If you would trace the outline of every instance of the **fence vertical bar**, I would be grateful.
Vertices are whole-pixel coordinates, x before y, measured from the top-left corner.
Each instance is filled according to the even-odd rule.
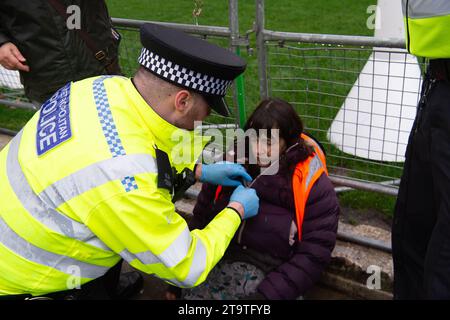
[[[266,49],[264,36],[265,26],[265,17],[264,0],[256,0],[256,36],[258,59],[258,74],[259,80],[260,98],[263,99],[268,98],[267,66],[267,53]]]
[[[239,35],[238,0],[229,0],[229,19],[231,47],[234,52],[240,57]],[[234,94],[234,101],[237,106],[238,112],[238,116],[239,126],[242,127],[245,125],[246,119],[245,98],[245,94],[244,79],[242,74],[236,78],[235,84],[233,88]]]

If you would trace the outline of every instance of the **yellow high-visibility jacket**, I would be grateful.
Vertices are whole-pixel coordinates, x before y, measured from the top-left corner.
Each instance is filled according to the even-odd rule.
[[[402,0],[403,13],[404,13],[407,47],[409,52],[417,56],[433,59],[442,58],[450,58],[450,0]]]
[[[154,146],[168,153],[170,162],[181,172],[184,167],[192,169],[205,143],[204,139],[196,139],[194,133],[179,129],[165,121],[146,103],[128,78],[103,76],[68,84],[55,94],[0,153],[0,295],[27,294],[37,295],[70,289],[100,277],[122,257],[134,267],[149,274],[154,274],[177,286],[188,287],[199,285],[222,256],[240,223],[240,217],[230,209],[225,209],[204,229],[190,232],[184,219],[176,213],[169,190],[157,188],[157,170]],[[186,151],[192,154],[186,162],[174,159],[174,155],[186,155]],[[188,142],[180,146],[182,135]]]

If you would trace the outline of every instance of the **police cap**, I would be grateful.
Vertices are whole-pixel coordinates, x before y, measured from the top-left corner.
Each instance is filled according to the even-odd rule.
[[[147,23],[142,25],[140,30],[141,42],[143,46],[138,62],[149,71],[162,79],[178,86],[186,88],[202,95],[211,107],[221,115],[228,116],[230,112],[224,98],[227,89],[238,75],[244,72],[246,65],[245,61],[230,51],[175,29],[152,23]]]

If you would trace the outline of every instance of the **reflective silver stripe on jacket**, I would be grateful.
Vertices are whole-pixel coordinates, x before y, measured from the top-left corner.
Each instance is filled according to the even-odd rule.
[[[450,0],[402,0],[402,7],[404,16],[408,15],[409,18],[427,18],[441,16],[450,15]],[[408,5],[408,11],[405,10]]]
[[[206,249],[202,241],[198,237],[197,247],[191,266],[189,273],[185,280],[179,281],[176,279],[162,279],[176,286],[181,287],[193,287],[205,270],[206,266],[206,260],[207,256]]]
[[[195,252],[193,260],[190,268],[189,273],[185,280],[182,281],[181,284],[186,287],[192,287],[198,280],[205,270],[206,266],[206,262],[207,256],[206,249],[203,243],[200,238],[197,238],[197,243]]]
[[[312,144],[313,149],[314,147],[315,156],[317,156],[322,165],[322,167],[326,168],[326,163],[323,163],[321,158],[319,156],[319,152],[321,152],[325,158],[325,152],[321,146],[316,140],[311,137],[308,136],[309,140],[306,143]],[[306,139],[305,140],[306,142]]]
[[[131,154],[108,159],[100,162],[95,163],[72,174],[56,182],[48,187],[39,194],[39,197],[56,208],[62,204],[80,195],[85,192],[111,181],[122,179],[127,176],[132,176],[145,173],[157,173],[156,160],[150,154]]]
[[[79,261],[72,258],[47,251],[33,245],[22,238],[9,227],[0,216],[0,243],[7,248],[16,254],[30,261],[56,269],[66,274],[73,275],[73,267],[76,266],[80,268],[80,277],[94,279],[99,277],[106,273],[109,267],[98,266]]]
[[[177,238],[165,251],[158,255],[156,255],[150,251],[147,251],[134,254],[125,249],[119,254],[123,259],[130,263],[137,258],[142,264],[147,265],[161,263],[169,268],[174,267],[184,260],[187,255],[192,242],[192,237],[188,228],[186,228]],[[195,284],[205,269],[206,265],[206,249],[200,238],[197,238],[197,241],[193,259],[187,278],[182,282],[172,279],[164,279],[170,282],[183,286],[189,287]]]
[[[119,253],[128,263],[136,259],[138,259],[143,265],[149,265],[158,263],[162,263],[164,265],[169,268],[175,266],[181,262],[185,258],[188,253],[189,249],[191,245],[192,238],[189,230],[187,226],[183,231],[171,244],[165,251],[158,255],[156,255],[149,250],[135,254],[131,253],[126,249]]]
[[[73,220],[51,208],[40,198],[34,193],[27,180],[22,170],[18,160],[19,147],[22,135],[22,130],[17,135],[11,142],[7,157],[6,169],[8,178],[10,185],[21,204],[28,212],[35,219],[53,231],[71,238],[77,239],[82,241],[86,241],[92,238],[93,234],[85,225]]]
[[[312,178],[317,171],[322,167],[322,163],[320,159],[316,154],[313,159],[311,161],[309,165],[308,176],[307,174],[306,184],[306,188],[308,188]]]
[[[96,237],[88,227],[56,211],[57,207],[67,201],[91,189],[99,186],[107,182],[122,178],[130,174],[151,173],[157,172],[155,159],[150,155],[142,154],[122,156],[106,160],[93,164],[70,175],[54,183],[38,195],[35,194],[29,185],[25,177],[18,161],[18,154],[22,131],[11,141],[7,162],[7,172],[9,181],[12,188],[22,205],[35,219],[53,231],[68,237],[79,240],[96,247],[109,251],[111,250],[100,240]]]

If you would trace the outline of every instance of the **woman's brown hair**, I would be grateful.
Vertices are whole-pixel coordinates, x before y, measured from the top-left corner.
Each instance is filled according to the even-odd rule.
[[[294,157],[284,154],[280,155],[280,169],[282,170],[291,168],[299,162],[303,161],[309,157],[312,154],[313,150],[301,137],[304,127],[300,118],[292,105],[286,101],[278,98],[268,98],[261,101],[248,119],[243,130],[255,129],[257,133],[259,129],[268,129],[268,138],[270,138],[270,129],[279,129],[279,137],[285,140],[287,149],[297,144],[294,148],[297,150]],[[249,167],[250,171],[254,171],[254,168]]]

